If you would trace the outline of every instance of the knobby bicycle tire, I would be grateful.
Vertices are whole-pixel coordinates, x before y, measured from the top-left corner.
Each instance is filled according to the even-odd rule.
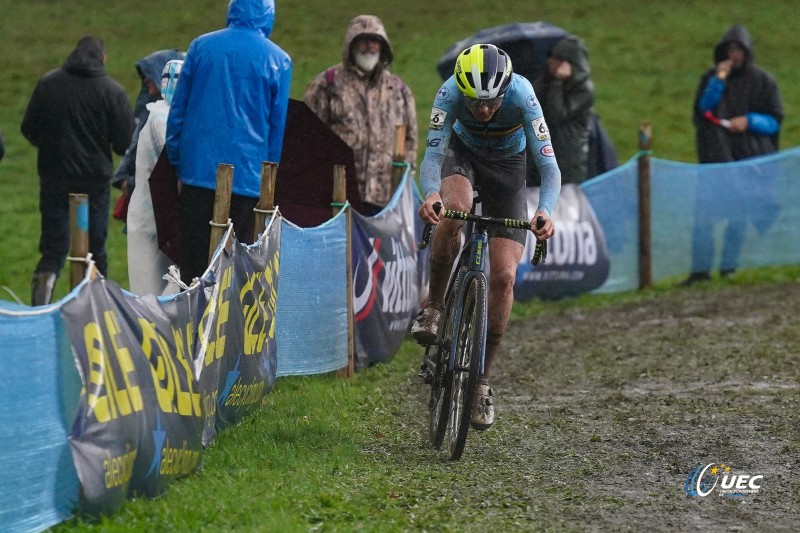
[[[454,356],[454,369],[450,376],[451,384],[450,388],[449,439],[450,460],[459,460],[464,450],[470,422],[474,395],[479,377],[481,361],[484,353],[487,323],[487,292],[486,279],[482,276],[474,276],[463,291],[460,306],[462,312],[458,324],[454,324],[454,333],[457,337]]]
[[[434,374],[431,386],[429,437],[432,449],[440,449],[445,437],[448,421],[452,381],[448,370],[451,350],[451,343],[455,309],[454,300],[459,293],[461,285],[467,271],[465,267],[461,267],[457,272],[452,283],[449,287],[445,297],[444,318],[434,351]]]

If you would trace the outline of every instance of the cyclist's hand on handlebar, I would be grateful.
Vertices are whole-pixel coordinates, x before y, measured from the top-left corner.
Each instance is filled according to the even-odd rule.
[[[427,197],[418,212],[419,215],[424,222],[437,225],[441,218],[440,216],[434,208],[434,204],[438,203],[441,207],[442,200],[438,192],[432,192]],[[442,213],[440,206],[439,213]]]
[[[549,216],[543,211],[537,211],[530,222],[531,229],[538,240],[546,240],[553,236],[555,232],[555,227]],[[540,216],[544,219],[544,224],[540,227],[538,227],[537,220]]]

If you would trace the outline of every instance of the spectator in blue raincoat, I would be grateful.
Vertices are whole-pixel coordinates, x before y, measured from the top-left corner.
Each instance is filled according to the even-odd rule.
[[[283,142],[293,62],[288,54],[268,38],[273,27],[275,12],[273,0],[230,0],[226,28],[197,37],[189,46],[167,122],[167,152],[182,184],[179,213],[181,236],[181,276],[187,284],[204,273],[207,267],[217,168],[220,163],[232,164],[234,168],[230,215],[238,239],[246,243],[251,241],[254,208],[260,193],[261,161],[279,162]]]

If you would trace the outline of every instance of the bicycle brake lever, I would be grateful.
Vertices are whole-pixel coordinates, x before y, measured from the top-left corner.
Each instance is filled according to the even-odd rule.
[[[431,238],[434,226],[434,224],[426,223],[423,230],[420,241],[418,244],[418,250],[422,250],[426,248],[430,243]]]
[[[537,266],[545,262],[547,254],[547,240],[537,240],[535,247],[533,256],[531,262],[532,266]],[[537,229],[542,229],[546,222],[543,216],[537,217],[536,226]]]
[[[434,225],[430,223],[426,223],[424,227],[423,231],[418,247],[419,250],[425,249],[430,243],[431,238],[434,227]],[[442,202],[435,202],[432,207],[433,207],[435,213],[438,214],[442,207]]]

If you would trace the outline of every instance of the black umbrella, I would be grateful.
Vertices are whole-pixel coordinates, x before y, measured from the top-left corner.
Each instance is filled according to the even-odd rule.
[[[458,54],[470,46],[481,43],[494,44],[510,55],[514,72],[527,78],[532,82],[544,68],[549,51],[556,42],[568,35],[566,31],[543,21],[523,23],[511,23],[482,30],[454,44],[439,60],[437,64],[437,70],[444,81],[452,75]]]

